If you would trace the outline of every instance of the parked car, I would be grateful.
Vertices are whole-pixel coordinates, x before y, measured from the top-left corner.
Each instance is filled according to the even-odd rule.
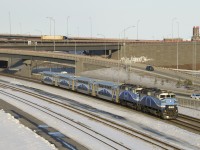
[[[196,93],[192,94],[191,93],[191,98],[196,99],[200,99],[200,94],[194,94]]]
[[[147,65],[146,68],[147,71],[154,71],[154,70],[153,66],[149,65]]]

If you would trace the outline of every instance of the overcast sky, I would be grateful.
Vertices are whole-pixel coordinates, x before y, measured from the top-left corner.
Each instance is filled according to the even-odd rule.
[[[192,30],[193,26],[200,26],[200,0],[0,0],[0,19],[1,17],[0,33],[25,34],[41,35],[40,34],[46,35],[50,34],[50,19],[45,17],[53,17],[55,20],[55,35],[67,35],[67,30],[69,35],[69,36],[90,37],[96,37],[117,38],[119,37],[123,30],[131,26],[135,26],[126,30],[125,34],[126,38],[133,39],[137,39],[137,30],[139,39],[159,39],[175,37],[179,36],[185,39],[190,39],[192,35]],[[51,34],[53,34],[54,28],[54,24],[51,20]]]

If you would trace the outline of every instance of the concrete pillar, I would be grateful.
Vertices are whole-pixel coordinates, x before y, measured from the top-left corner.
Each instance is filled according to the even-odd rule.
[[[75,66],[76,72],[75,70],[76,74],[76,75],[80,75],[80,73],[84,71],[84,63],[82,58],[79,58],[76,62],[75,60],[75,64],[76,68]]]

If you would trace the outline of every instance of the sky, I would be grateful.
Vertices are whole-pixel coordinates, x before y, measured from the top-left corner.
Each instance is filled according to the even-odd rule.
[[[77,37],[88,37],[111,38],[125,37],[129,39],[153,39],[153,40],[166,38],[179,37],[186,39],[190,39],[192,35],[192,30],[193,26],[200,26],[200,14],[199,12],[200,0],[0,0],[0,19],[1,17],[0,33],[15,34],[22,34],[45,35],[54,34],[54,22],[55,20],[55,35],[65,35]],[[52,17],[54,21],[48,18],[46,17]],[[50,30],[50,24],[51,26],[51,33]]]

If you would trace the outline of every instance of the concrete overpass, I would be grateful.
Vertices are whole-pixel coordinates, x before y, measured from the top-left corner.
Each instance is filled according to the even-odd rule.
[[[40,37],[42,36],[24,35],[10,35],[0,34],[0,46],[1,48],[12,49],[36,50],[51,51],[55,50],[56,51],[75,51],[75,49],[78,51],[106,51],[107,54],[111,51],[120,49],[121,44],[117,44],[119,43],[119,39],[110,39],[94,38],[90,38],[70,37],[65,38],[67,39],[57,40],[51,39],[45,40]]]
[[[75,68],[76,72],[77,76],[78,75],[83,71],[91,70],[100,68],[111,67],[115,67],[119,65],[119,61],[115,60],[106,59],[104,58],[87,56],[70,54],[62,53],[51,52],[39,51],[30,51],[18,50],[0,49],[0,66],[4,65],[8,65],[7,66],[3,68],[12,68],[13,65],[19,62],[23,63],[25,68],[27,72],[24,72],[24,76],[31,76],[32,68],[36,65],[40,65],[34,63],[38,62],[49,63],[60,65],[60,66],[71,67]]]
[[[92,51],[103,51],[103,54],[105,50],[108,52],[106,52],[108,55],[109,51],[112,51],[120,49],[121,45],[116,44],[112,43],[83,43],[67,42],[67,41],[62,43],[60,42],[55,42],[55,51]],[[13,43],[1,42],[0,45],[1,48],[8,49],[14,49],[27,50],[44,51],[54,51],[54,43],[52,42],[42,42],[40,41],[36,43],[32,41],[31,44],[28,44],[28,41],[19,41],[21,42]]]

